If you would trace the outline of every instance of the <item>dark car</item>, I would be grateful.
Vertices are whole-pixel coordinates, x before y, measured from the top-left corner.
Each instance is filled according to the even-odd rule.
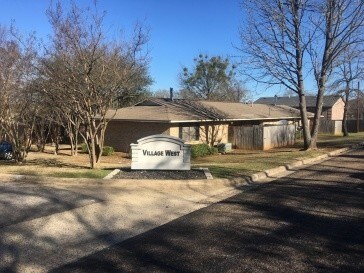
[[[0,144],[0,159],[11,160],[13,157],[13,149],[11,143],[5,141],[1,141]]]

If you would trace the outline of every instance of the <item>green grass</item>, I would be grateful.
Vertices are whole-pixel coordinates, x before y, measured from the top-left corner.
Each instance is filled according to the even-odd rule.
[[[310,158],[318,156],[339,148],[347,147],[354,144],[360,143],[364,141],[364,132],[353,134],[347,137],[328,135],[319,135],[318,149],[309,151],[301,151],[302,146],[302,142],[298,142],[294,147],[279,148],[267,151],[236,151],[223,155],[216,155],[199,158],[193,160],[193,167],[207,167],[214,177],[231,179],[243,177],[257,172],[287,164],[299,159]]]
[[[248,151],[245,153],[231,153],[223,155],[211,156],[200,159],[194,161],[194,166],[203,167],[207,167],[214,177],[225,178],[237,178],[243,176],[250,175],[257,172],[287,164],[292,162],[297,159],[310,158],[324,154],[324,151],[300,151],[296,150],[290,151],[278,149],[276,150],[261,152],[257,152],[253,153]]]
[[[359,132],[361,133],[350,133],[348,137],[329,135],[321,135],[319,136],[318,147],[321,148],[328,148],[326,147],[333,148],[338,148],[347,147],[351,145],[360,143],[364,142],[364,132]]]
[[[70,172],[57,172],[50,175],[51,177],[68,178],[91,178],[98,179],[103,178],[111,172],[111,170],[84,170],[86,171]]]

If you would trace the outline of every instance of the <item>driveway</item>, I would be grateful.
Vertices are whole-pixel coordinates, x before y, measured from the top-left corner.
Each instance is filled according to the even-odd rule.
[[[15,272],[42,272],[51,270],[55,272],[211,272],[361,272],[364,268],[362,260],[364,253],[363,247],[364,221],[363,208],[364,150],[357,150],[302,170],[267,184],[250,184],[237,188],[238,184],[224,180],[182,181],[131,181],[113,180],[103,181],[55,179],[37,180],[21,177],[1,177],[0,206],[1,211],[0,228],[0,271]]]

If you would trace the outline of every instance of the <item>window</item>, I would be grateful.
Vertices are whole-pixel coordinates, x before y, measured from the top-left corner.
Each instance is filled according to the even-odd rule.
[[[187,127],[180,127],[179,130],[179,136],[182,140],[187,141],[198,141],[200,136],[199,133],[199,126],[191,126]]]

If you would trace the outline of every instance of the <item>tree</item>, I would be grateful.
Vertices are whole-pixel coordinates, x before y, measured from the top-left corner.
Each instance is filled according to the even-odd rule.
[[[340,57],[346,50],[350,50],[350,47],[357,45],[363,42],[364,11],[364,2],[360,0],[351,1],[349,0],[327,0],[322,3],[319,2],[314,8],[316,10],[314,19],[312,20],[314,27],[318,30],[316,36],[312,35],[314,42],[310,43],[309,52],[316,81],[317,87],[317,96],[315,116],[313,122],[311,147],[316,149],[319,124],[319,119],[321,114],[323,102],[323,97],[326,90],[326,86],[332,70],[337,64]],[[317,39],[322,40],[321,44],[316,42]]]
[[[36,61],[35,40],[32,35],[26,39],[21,40],[17,37],[15,32],[0,26],[0,126],[0,130],[12,144],[15,161],[20,162],[24,161],[28,153],[31,146],[33,133],[37,114],[40,108],[37,92],[38,86],[34,80],[36,77],[36,72],[34,65]]]
[[[45,92],[54,97],[59,109],[63,109],[66,115],[74,117],[82,124],[80,133],[88,147],[91,168],[96,168],[101,158],[106,128],[113,115],[108,115],[110,109],[118,102],[125,105],[141,93],[151,82],[148,72],[149,60],[143,46],[148,42],[148,37],[141,26],[137,25],[134,30],[134,37],[129,41],[110,41],[104,35],[103,20],[105,16],[92,11],[92,9],[82,10],[73,3],[67,12],[59,2],[48,9],[47,14],[53,29],[52,47],[47,48],[46,56],[42,61],[42,67],[44,78],[52,85]]]
[[[349,104],[349,99],[355,94],[357,90],[352,88],[354,81],[359,81],[364,78],[363,55],[363,51],[359,48],[354,48],[352,46],[347,48],[339,59],[339,63],[334,73],[336,79],[332,85],[335,90],[340,89],[335,93],[343,95],[344,104],[343,123],[343,136],[348,136],[347,119]]]
[[[180,76],[180,84],[182,88],[181,95],[184,98],[191,99],[214,100],[223,101],[240,99],[241,95],[237,96],[233,93],[237,90],[234,89],[235,77],[235,66],[230,64],[229,59],[224,59],[219,56],[208,57],[210,56],[201,54],[196,58],[194,60],[194,66],[191,71],[185,66]],[[244,90],[240,88],[239,91]]]
[[[308,149],[311,141],[306,105],[304,82],[304,72],[303,65],[304,53],[309,43],[309,37],[308,33],[302,30],[302,26],[307,25],[307,18],[306,14],[308,1],[302,0],[289,0],[285,1],[277,0],[258,0],[253,2],[245,1],[243,6],[246,12],[247,17],[246,28],[241,28],[240,33],[242,44],[239,50],[243,53],[241,73],[254,81],[265,84],[269,86],[278,85],[283,86],[287,89],[295,93],[299,96],[299,107],[301,115],[301,121],[303,129],[304,145],[304,149]]]
[[[243,74],[258,82],[270,85],[281,85],[299,95],[301,118],[304,136],[304,149],[316,148],[319,120],[322,109],[322,100],[329,75],[338,57],[349,44],[359,43],[359,31],[363,24],[363,1],[337,0],[327,0],[322,2],[313,0],[258,0],[251,2],[245,0],[243,4],[247,17],[247,28],[241,29],[241,37],[242,45],[240,49],[243,54],[242,58],[244,66],[242,70]],[[304,80],[310,71],[314,71],[314,75],[318,86],[317,95],[317,104],[312,132],[310,130],[307,115],[305,95]]]

